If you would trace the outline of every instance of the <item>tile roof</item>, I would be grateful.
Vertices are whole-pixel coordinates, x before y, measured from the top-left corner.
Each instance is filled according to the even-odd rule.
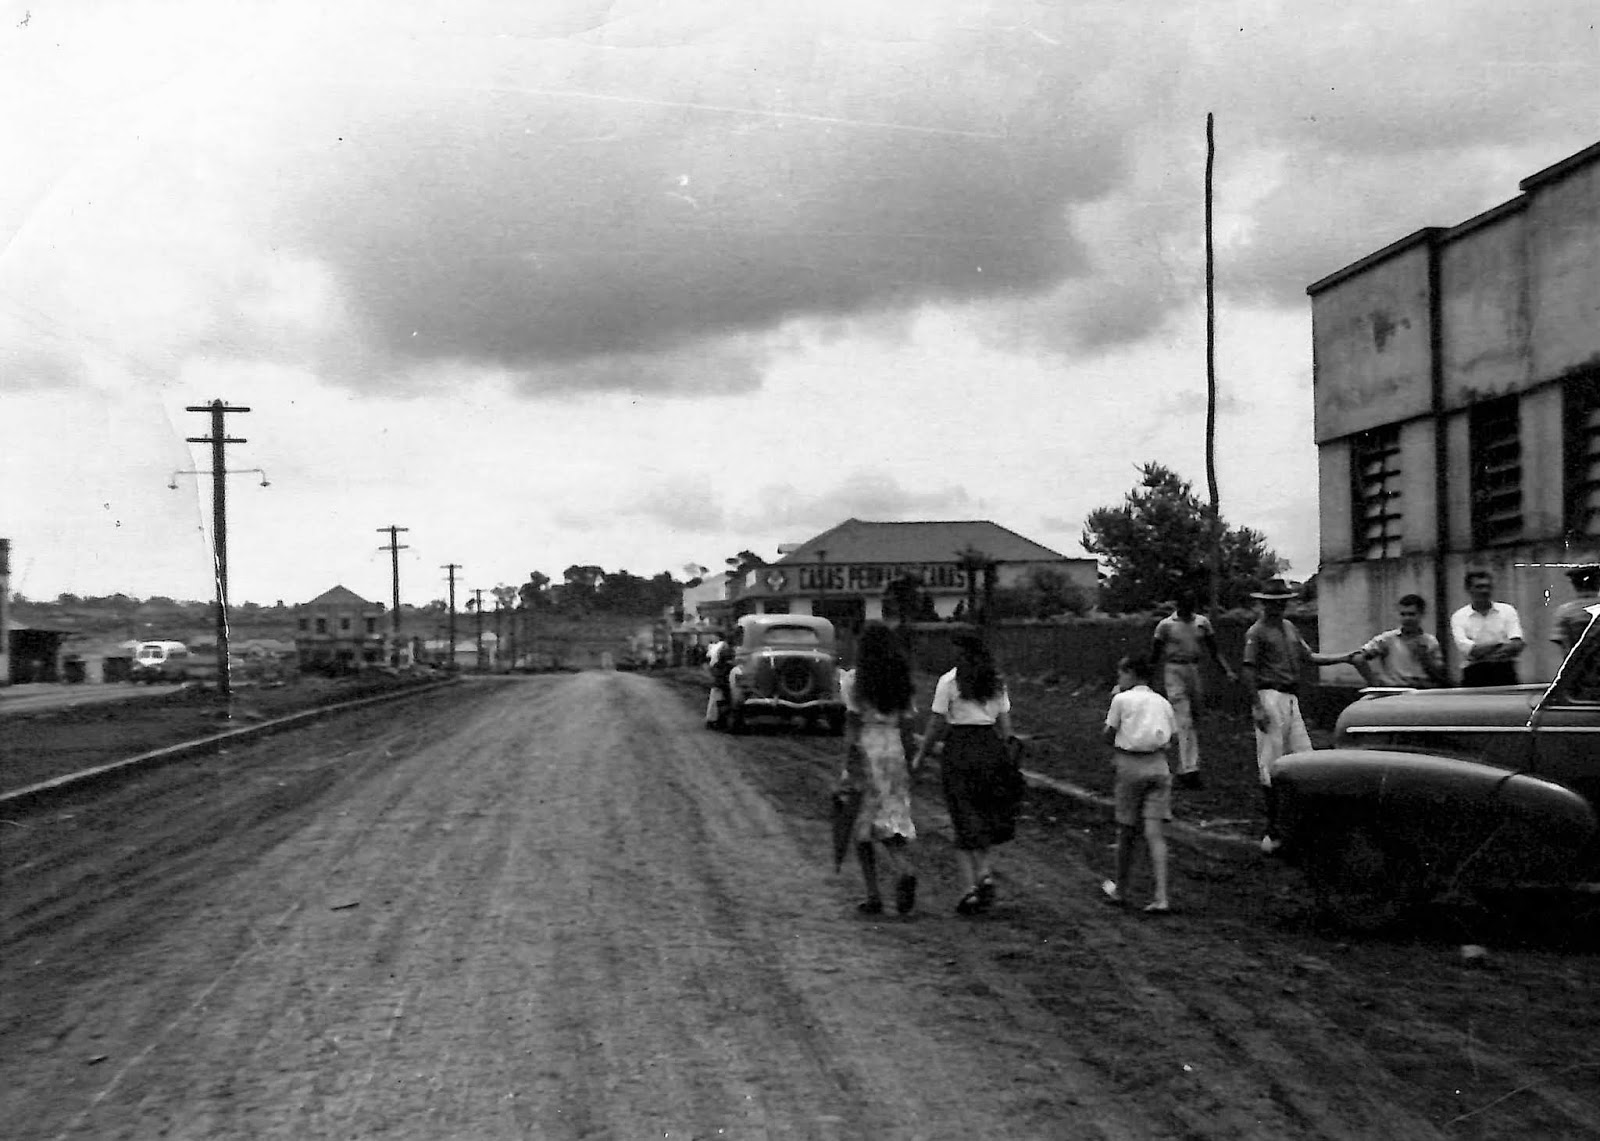
[[[376,604],[367,601],[341,585],[337,585],[303,605],[357,605],[365,607],[370,607]]]
[[[945,521],[875,522],[851,518],[818,535],[776,561],[778,566],[817,562],[820,550],[828,563],[954,562],[959,551],[972,546],[997,561],[1030,562],[1066,559],[1062,555],[993,522],[981,520]]]

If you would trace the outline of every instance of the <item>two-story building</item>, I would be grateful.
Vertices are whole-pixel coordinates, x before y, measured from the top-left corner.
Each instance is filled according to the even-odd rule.
[[[1426,227],[1312,284],[1315,432],[1319,455],[1321,563],[1318,581],[1322,647],[1349,650],[1394,623],[1398,597],[1415,591],[1429,600],[1440,641],[1449,648],[1448,614],[1466,603],[1464,572],[1480,567],[1495,574],[1497,597],[1519,608],[1529,647],[1520,666],[1524,681],[1550,678],[1560,659],[1550,639],[1550,614],[1573,593],[1562,571],[1567,564],[1600,560],[1600,143],[1522,180],[1518,197],[1450,228]]]
[[[355,670],[383,664],[387,659],[387,630],[384,623],[385,607],[380,603],[369,602],[339,584],[296,609],[295,648],[300,668],[314,670]]]

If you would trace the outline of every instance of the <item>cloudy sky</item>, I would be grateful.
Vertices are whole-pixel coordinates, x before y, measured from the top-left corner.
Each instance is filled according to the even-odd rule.
[[[13,539],[13,587],[35,598],[70,593],[211,597],[210,478],[174,472],[209,469],[208,418],[184,410],[219,398],[252,411],[228,418],[230,468],[264,470],[229,479],[229,566],[233,600],[301,602],[335,583],[387,601],[386,525],[403,525],[402,597],[443,598],[448,562],[466,591],[586,562],[646,575],[802,540],[843,519],[987,518],[1074,555],[1086,512],[1121,500],[1143,460],[1165,461],[1204,489],[1205,353],[1203,226],[1205,114],[1217,115],[1219,485],[1229,521],[1262,529],[1300,578],[1317,569],[1308,283],[1424,225],[1450,225],[1516,195],[1518,180],[1600,139],[1600,45],[1592,2],[1065,3],[1060,0],[728,0],[215,4],[198,0],[0,6],[0,533]]]

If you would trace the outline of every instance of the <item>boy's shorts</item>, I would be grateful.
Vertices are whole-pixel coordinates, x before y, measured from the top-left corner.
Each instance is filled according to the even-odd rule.
[[[1115,761],[1114,809],[1116,824],[1135,827],[1143,820],[1171,821],[1171,807],[1172,777],[1165,751],[1146,754],[1134,754],[1114,749]]]

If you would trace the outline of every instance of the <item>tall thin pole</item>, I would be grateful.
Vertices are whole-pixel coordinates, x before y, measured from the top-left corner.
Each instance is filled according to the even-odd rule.
[[[452,563],[442,566],[448,571],[449,579],[448,611],[449,661],[453,668],[456,660],[456,571],[462,569],[462,565]]]
[[[473,606],[475,615],[476,637],[476,668],[480,671],[484,669],[483,656],[483,621],[482,602],[483,588],[475,588],[473,592],[474,598]]]
[[[227,444],[248,442],[243,438],[227,437],[225,430],[225,414],[230,413],[249,413],[248,407],[229,406],[218,398],[207,405],[186,407],[186,411],[208,413],[211,419],[211,436],[187,438],[188,443],[210,443],[212,450],[213,499],[213,549],[216,586],[216,611],[218,694],[225,702],[231,700],[231,681],[229,654],[226,525],[226,481],[225,448]]]
[[[399,532],[409,531],[407,527],[390,526],[377,528],[378,533],[389,533],[390,539],[388,546],[379,549],[390,551],[392,564],[392,606],[391,610],[392,646],[390,656],[390,665],[397,668],[400,664],[401,622],[399,583],[398,552],[408,547],[397,543],[397,536]]]
[[[1215,158],[1214,115],[1208,111],[1206,118],[1205,215],[1206,364],[1207,387],[1206,462],[1210,509],[1209,580],[1210,609],[1215,613],[1220,603],[1221,524],[1215,453],[1217,389],[1215,367],[1215,314],[1213,216],[1213,183]]]

